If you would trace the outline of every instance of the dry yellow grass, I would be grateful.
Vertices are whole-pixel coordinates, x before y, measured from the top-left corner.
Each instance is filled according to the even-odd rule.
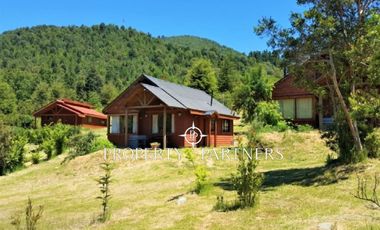
[[[305,133],[272,133],[263,135],[264,142],[269,146],[283,148],[284,160],[260,160],[259,170],[265,173],[266,178],[264,187],[260,193],[260,201],[258,206],[252,209],[240,210],[223,213],[212,210],[217,196],[223,194],[226,200],[235,200],[235,192],[228,186],[228,178],[235,170],[237,161],[218,161],[213,158],[212,163],[203,161],[197,155],[197,163],[207,165],[209,176],[207,189],[202,195],[189,194],[194,185],[194,177],[192,168],[184,158],[180,163],[176,160],[124,161],[116,162],[113,174],[114,181],[111,185],[111,220],[104,224],[90,224],[100,210],[100,202],[94,198],[100,194],[95,179],[102,174],[98,164],[102,161],[102,151],[77,158],[65,165],[60,165],[63,156],[35,165],[0,178],[0,229],[11,229],[10,218],[17,212],[24,210],[28,196],[32,199],[35,206],[43,205],[45,210],[42,219],[38,225],[38,229],[224,229],[228,228],[235,229],[317,229],[318,224],[323,222],[336,223],[340,229],[375,229],[380,227],[380,211],[369,208],[366,202],[355,199],[352,195],[356,187],[356,172],[360,175],[372,175],[380,172],[380,161],[370,160],[356,166],[348,166],[331,169],[324,167],[325,158],[330,151],[325,147],[317,131]],[[182,194],[187,198],[186,204],[179,206],[172,198]]]

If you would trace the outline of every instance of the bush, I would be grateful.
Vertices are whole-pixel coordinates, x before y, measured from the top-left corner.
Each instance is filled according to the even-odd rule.
[[[363,151],[359,151],[355,148],[349,128],[347,123],[342,113],[342,112],[336,114],[334,122],[333,128],[327,132],[322,134],[322,136],[326,141],[327,146],[332,150],[338,153],[338,161],[345,164],[350,163],[356,163],[364,160],[367,156],[367,151],[364,149]]]
[[[22,166],[24,161],[25,147],[27,143],[27,137],[21,133],[17,134],[15,134],[15,135],[12,139],[11,143],[11,147],[7,163],[9,171],[13,171]]]
[[[184,155],[186,159],[190,162],[192,166],[195,166],[195,155],[193,151],[194,150],[190,148],[186,148],[185,150],[184,148]]]
[[[380,156],[380,129],[376,129],[376,130],[369,134],[365,139],[365,144],[364,142],[365,147],[368,152],[368,157],[375,158],[379,158]]]
[[[110,193],[110,189],[109,187],[111,182],[112,182],[111,178],[111,174],[113,167],[109,162],[102,162],[100,166],[104,172],[104,175],[100,176],[99,179],[96,180],[98,184],[100,189],[101,195],[96,198],[101,200],[102,209],[102,213],[99,215],[98,220],[103,223],[110,218],[109,203],[111,197]]]
[[[195,169],[194,173],[196,177],[196,183],[195,192],[198,194],[200,194],[203,189],[204,189],[207,176],[207,171],[205,167],[203,166],[197,166]]]
[[[64,160],[62,163],[64,163],[73,159],[78,156],[82,156],[91,153],[94,148],[94,145],[96,140],[96,136],[91,132],[90,132],[86,134],[80,134],[73,137],[69,142],[70,149],[69,154]]]
[[[34,152],[33,154],[32,152],[31,159],[32,163],[35,164],[39,164],[40,160],[41,160],[41,156],[39,152]]]
[[[74,135],[79,133],[79,129],[76,127],[71,126],[67,125],[64,125],[60,123],[59,123],[54,126],[52,134],[52,138],[54,142],[54,147],[56,155],[59,155],[63,153],[65,148],[67,147],[67,143],[69,139],[70,136]]]
[[[9,127],[4,125],[0,122],[0,176],[13,171],[19,167],[23,164],[24,158],[25,146],[27,142],[27,138],[22,131],[16,132]]]
[[[66,148],[68,143],[69,137],[78,133],[79,133],[79,128],[59,123],[58,124],[46,126],[29,131],[28,136],[30,142],[34,144],[39,145],[39,150],[41,150],[47,155],[47,159],[51,159],[52,155],[59,155],[63,153],[65,148]]]
[[[236,210],[240,208],[241,206],[240,201],[236,200],[232,201],[226,201],[223,196],[217,196],[217,202],[214,206],[213,209],[217,211],[223,212]]]
[[[48,139],[46,140],[41,144],[39,149],[43,150],[43,151],[46,155],[47,156],[47,160],[51,159],[52,156],[54,151],[54,140],[52,139]]]
[[[37,212],[36,213],[30,198],[28,198],[28,202],[26,207],[25,210],[25,221],[26,219],[25,225],[25,229],[30,230],[35,230],[38,222],[42,217],[43,211],[43,206],[39,206],[39,208]],[[13,217],[12,216],[12,220],[11,224],[17,229],[21,229],[21,218],[20,214]]]
[[[0,123],[0,175],[5,175],[6,171],[7,171],[8,167],[7,163],[11,146],[11,136],[12,136],[10,128]]]
[[[303,125],[298,125],[296,126],[296,130],[299,132],[308,132],[313,130],[315,129],[311,126],[307,124]]]
[[[256,119],[259,121],[264,123],[265,125],[276,126],[279,124],[277,123],[284,121],[284,120],[280,112],[279,104],[276,102],[272,101],[268,102],[264,101],[258,103],[256,109],[255,108],[256,115]]]
[[[258,196],[258,192],[262,184],[263,180],[263,175],[260,173],[256,173],[255,170],[257,166],[257,161],[253,159],[246,159],[240,155],[239,158],[239,165],[237,169],[237,173],[233,177],[233,183],[238,195],[239,199],[238,201],[240,208],[253,207],[257,201]]]
[[[96,138],[94,142],[90,152],[93,152],[101,150],[105,148],[113,148],[114,146],[108,139],[100,138]]]

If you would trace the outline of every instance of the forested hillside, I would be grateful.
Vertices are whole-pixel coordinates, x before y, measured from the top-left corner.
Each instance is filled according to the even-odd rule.
[[[224,84],[233,81],[238,84],[248,69],[258,65],[255,57],[245,55],[208,40],[197,38],[195,43],[188,41],[195,39],[187,36],[170,39],[156,38],[131,28],[127,28],[110,25],[101,24],[90,27],[80,26],[57,27],[53,26],[40,26],[29,28],[22,28],[0,34],[0,118],[11,124],[27,126],[32,120],[31,113],[55,98],[65,97],[93,103],[100,109],[105,105],[142,73],[184,84],[187,71],[195,59],[205,59],[211,62],[219,82],[217,96],[223,100],[224,94],[229,95],[227,103],[231,105],[231,92],[234,84]],[[281,71],[270,63],[261,64],[269,77],[280,77]]]

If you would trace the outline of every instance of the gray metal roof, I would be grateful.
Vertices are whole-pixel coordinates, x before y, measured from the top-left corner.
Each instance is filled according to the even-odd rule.
[[[222,115],[233,116],[237,117],[234,112],[214,98],[211,106],[211,96],[204,91],[173,83],[146,75],[142,75],[156,86],[150,86],[146,84],[142,83],[145,88],[151,92],[166,104],[173,107],[190,109],[202,111],[206,113],[215,112]]]
[[[141,83],[142,86],[149,91],[158,98],[162,101],[168,106],[170,107],[183,108],[187,108],[180,103],[160,88],[152,85]]]

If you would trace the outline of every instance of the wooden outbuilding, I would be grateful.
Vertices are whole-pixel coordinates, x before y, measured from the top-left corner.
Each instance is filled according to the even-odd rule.
[[[53,124],[59,122],[65,124],[82,126],[92,128],[97,128],[106,127],[107,121],[107,116],[102,113],[95,110],[91,104],[70,100],[68,99],[58,99],[52,102],[33,113],[33,116],[41,118],[41,125],[46,125]]]
[[[149,147],[149,143],[156,142],[160,143],[162,148],[171,147],[186,147],[191,145],[184,137],[187,129],[194,124],[205,135],[196,146],[229,146],[233,145],[233,120],[239,118],[234,112],[204,91],[169,82],[143,74],[137,79],[123,92],[107,106],[103,109],[103,113],[108,116],[108,139],[115,144],[119,146],[138,147]],[[198,133],[195,135],[202,135]]]
[[[328,97],[323,97],[316,95],[312,93],[306,89],[296,84],[294,75],[287,75],[275,83],[272,93],[272,99],[278,101],[280,108],[282,114],[284,118],[292,121],[296,124],[307,124],[316,127],[323,128],[323,126],[328,126],[332,124],[333,120],[333,107]]]

